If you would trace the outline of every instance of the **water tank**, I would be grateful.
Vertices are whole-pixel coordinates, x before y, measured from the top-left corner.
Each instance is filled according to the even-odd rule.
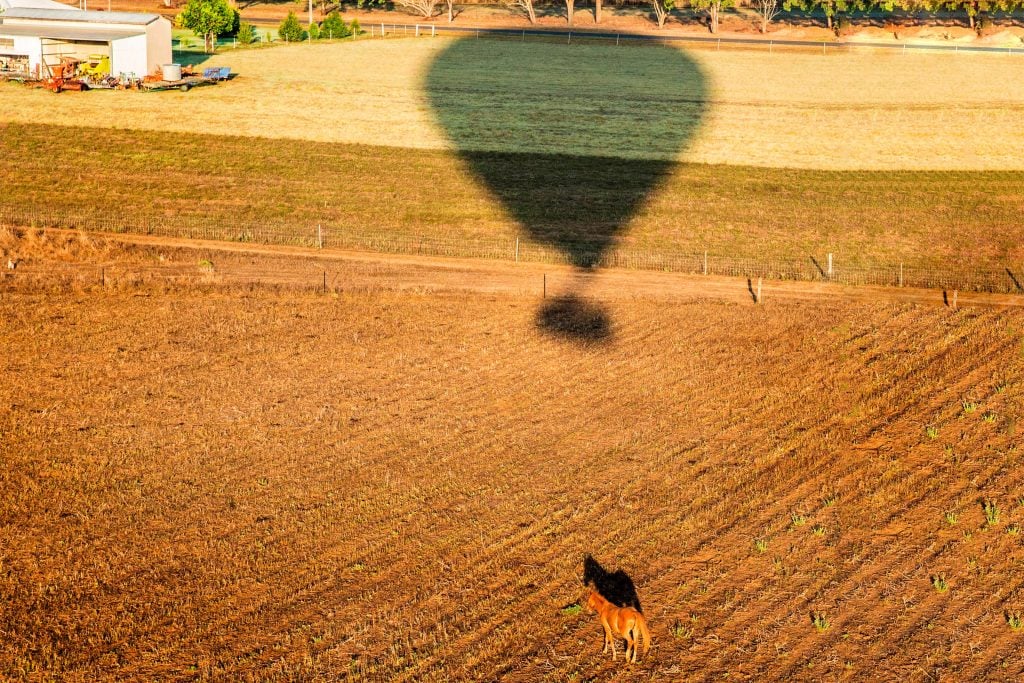
[[[166,64],[161,66],[163,80],[168,81],[176,81],[181,80],[182,77],[181,64]]]

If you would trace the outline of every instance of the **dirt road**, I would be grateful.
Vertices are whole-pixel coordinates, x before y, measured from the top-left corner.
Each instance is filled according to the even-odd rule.
[[[667,300],[711,299],[753,304],[759,282],[736,277],[706,276],[608,268],[585,273],[555,265],[313,249],[300,247],[246,244],[135,235],[90,233],[90,239],[142,248],[143,255],[131,260],[118,257],[82,261],[67,268],[108,268],[110,277],[142,273],[155,277],[184,277],[200,274],[207,283],[259,283],[287,286],[323,287],[325,280],[329,288],[374,288],[403,290],[499,293],[536,297],[557,296],[568,291],[602,300],[644,299]],[[819,301],[831,299],[952,306],[1024,307],[1024,296],[911,288],[841,285],[824,282],[792,281],[763,281],[760,286],[762,303],[770,304],[773,300]],[[54,264],[46,260],[28,261],[20,272],[39,275],[53,271]],[[79,232],[52,230],[48,234],[67,240],[79,239]]]

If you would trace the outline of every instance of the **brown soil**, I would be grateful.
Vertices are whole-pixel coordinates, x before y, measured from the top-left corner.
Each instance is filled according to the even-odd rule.
[[[559,294],[576,288],[597,300],[633,300],[637,298],[679,301],[705,298],[734,303],[753,303],[758,283],[750,279],[615,269],[581,272],[569,267],[545,264],[402,255],[135,235],[36,229],[17,232],[0,241],[0,257],[19,262],[14,273],[8,273],[5,283],[12,288],[67,286],[90,287],[101,281],[115,287],[164,286],[179,284],[199,284],[226,287],[256,285],[322,291],[325,277],[328,291],[346,289],[507,294],[531,297]],[[846,286],[827,282],[761,281],[761,300],[766,301],[830,301],[910,303],[932,306],[1024,307],[1024,295],[975,292],[957,292],[912,287]]]
[[[315,277],[329,261],[289,254],[124,245],[92,237],[34,233],[0,235],[6,253],[25,259],[4,280],[0,309],[0,622],[0,672],[13,679],[114,680],[707,680],[720,678],[796,680],[1012,680],[1024,675],[1021,634],[1010,629],[1005,615],[1023,610],[1024,477],[1016,421],[1021,418],[1023,313],[1013,309],[772,298],[762,305],[621,291],[606,304],[613,333],[601,343],[576,344],[537,330],[537,291],[513,292],[516,266],[337,255],[326,268],[349,286],[327,295],[252,281],[286,272]],[[643,662],[627,668],[600,655],[601,630],[591,614],[576,611],[584,553],[631,576],[652,626],[654,648]],[[477,277],[499,277],[491,292],[456,284]],[[80,277],[101,268],[116,272],[104,287]],[[453,291],[416,291],[417,283],[440,277]],[[998,521],[985,523],[984,500],[999,506]],[[828,628],[816,631],[811,614],[822,614]],[[249,284],[226,276],[249,268]]]

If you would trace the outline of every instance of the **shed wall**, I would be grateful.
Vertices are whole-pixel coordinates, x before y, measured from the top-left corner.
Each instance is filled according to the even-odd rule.
[[[169,20],[162,18],[146,26],[147,52],[147,67],[145,74],[152,74],[164,64],[172,63],[172,26]]]
[[[139,35],[111,41],[111,67],[112,75],[131,74],[141,78],[149,72],[147,61],[147,40],[145,35]]]

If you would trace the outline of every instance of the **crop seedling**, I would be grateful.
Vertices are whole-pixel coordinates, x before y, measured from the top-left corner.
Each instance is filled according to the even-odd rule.
[[[800,513],[795,513],[791,515],[791,522],[794,527],[798,527],[802,526],[806,524],[807,520],[806,516]]]
[[[927,436],[933,440],[939,437],[939,431],[937,427],[932,426],[928,426],[925,431]]]
[[[1000,515],[1000,510],[994,501],[988,500],[983,501],[983,509],[985,516],[986,522],[989,526],[998,524]]]
[[[827,530],[823,525],[818,524],[813,527],[812,532],[817,536],[824,536]]]
[[[962,404],[963,411],[965,414],[969,414],[973,413],[977,410],[978,406],[977,402],[967,401],[963,401]]]
[[[990,411],[983,414],[982,418],[984,422],[992,424],[996,419],[996,414]]]
[[[947,592],[949,587],[946,578],[942,573],[931,577],[931,582],[933,587],[937,592],[942,593]]]
[[[768,545],[768,541],[763,538],[755,539],[754,544],[755,550],[759,553],[764,553],[767,549]]]
[[[1006,534],[1013,536],[1019,536],[1021,533],[1021,527],[1017,524],[1012,524],[1007,527]]]
[[[812,623],[818,632],[822,633],[826,631],[830,628],[830,622],[828,618],[824,613],[818,612],[812,612],[811,617]]]
[[[693,632],[692,628],[689,627],[677,620],[673,624],[670,629],[670,631],[673,637],[679,639],[687,639],[692,636]]]
[[[566,606],[561,609],[563,614],[569,616],[573,616],[577,615],[581,613],[582,609],[581,605],[578,603],[573,603]]]
[[[947,524],[951,526],[957,524],[959,519],[958,514],[954,511],[948,511],[944,513],[944,518]]]
[[[827,508],[834,506],[838,498],[838,494],[830,494],[822,499],[823,506]]]
[[[1005,614],[1006,621],[1011,630],[1016,632],[1024,628],[1024,619],[1019,611],[1007,611]]]

